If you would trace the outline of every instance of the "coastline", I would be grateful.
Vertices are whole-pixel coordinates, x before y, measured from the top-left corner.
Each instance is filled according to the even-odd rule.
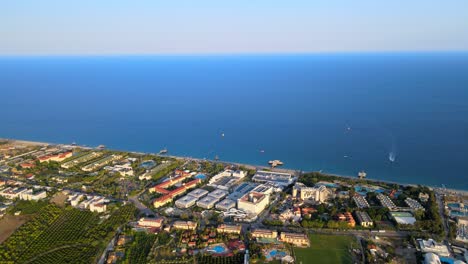
[[[395,184],[403,186],[425,186],[431,189],[445,190],[446,192],[464,195],[468,195],[468,190],[464,190],[449,188],[445,188],[421,184],[405,183],[385,180],[369,178],[366,178],[362,180],[379,183],[378,182],[389,184]],[[272,169],[268,166],[242,163],[240,163],[233,161],[229,161],[219,160],[217,161],[209,159],[196,158],[188,156],[184,156],[164,155],[164,156],[177,159],[189,159],[199,161],[220,162],[222,163],[231,164],[239,166],[243,166],[250,169]],[[19,139],[7,138],[0,138],[0,140],[4,140],[13,141],[21,144],[37,146],[56,145],[68,145],[70,144],[58,143],[42,142]],[[299,172],[306,173],[319,172],[317,171],[304,171],[298,170],[291,168],[279,168],[277,167],[273,170],[280,172],[284,172],[295,173]],[[341,178],[359,180],[356,176],[334,174],[325,172],[320,172],[326,175]],[[147,154],[156,155],[161,155],[157,153],[143,152],[133,151],[114,149],[109,149],[109,150],[125,152],[143,155]],[[88,149],[96,149],[92,147],[76,145],[78,147]]]

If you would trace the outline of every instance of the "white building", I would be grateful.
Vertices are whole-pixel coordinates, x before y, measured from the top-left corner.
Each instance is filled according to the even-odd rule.
[[[120,173],[122,177],[123,176],[134,176],[134,173],[131,163],[123,163],[125,164],[120,164],[112,166],[108,166],[104,167],[105,170],[110,171],[116,173]]]
[[[251,191],[258,186],[258,184],[251,182],[242,182],[237,186],[229,196],[229,199],[237,201],[239,199],[246,194]]]
[[[422,202],[427,202],[429,199],[429,194],[420,192],[418,196],[418,199]]]
[[[213,208],[213,206],[220,200],[216,198],[211,196],[207,196],[201,199],[197,202],[197,206],[202,208],[209,209]]]
[[[107,208],[106,204],[102,203],[91,203],[89,207],[89,210],[93,212],[103,213],[104,212],[108,209]]]
[[[248,174],[244,171],[236,170],[237,171],[230,170],[226,170],[216,175],[211,178],[208,185],[219,189],[227,190],[247,175]]]
[[[190,195],[186,195],[181,198],[177,200],[176,199],[175,205],[179,208],[188,208],[194,205],[198,199],[199,198],[194,197]]]
[[[177,229],[190,230],[195,230],[197,226],[197,224],[196,222],[188,221],[175,221],[173,224],[173,228]]]
[[[417,239],[420,248],[423,253],[432,253],[436,254],[440,256],[446,257],[450,256],[450,253],[447,247],[447,246],[442,243],[439,243],[432,239],[425,240],[421,239]]]
[[[246,194],[239,199],[238,198],[238,203],[237,205],[238,209],[242,210],[248,213],[256,215],[260,214],[268,205],[269,203],[269,195],[268,195],[261,193],[255,192],[251,192],[247,194]]]
[[[457,220],[457,231],[456,240],[466,243],[468,243],[468,217],[458,217]]]
[[[405,202],[411,209],[416,210],[424,210],[425,208],[417,201],[413,199],[408,197],[408,198],[405,199]]]
[[[424,257],[424,264],[442,264],[440,260],[439,256],[433,253],[426,253]]]
[[[141,218],[138,222],[138,226],[145,227],[153,227],[160,228],[163,222],[163,218]]]
[[[37,201],[43,199],[47,197],[47,192],[43,190],[42,190],[35,192],[31,189],[29,189],[25,192],[22,192],[20,195],[20,199],[25,200],[32,200]]]
[[[226,211],[236,206],[236,202],[232,200],[228,199],[225,199],[217,203],[215,207],[220,210]]]
[[[391,199],[387,196],[382,194],[378,194],[377,197],[377,198],[380,202],[382,206],[389,208],[390,210],[396,208],[396,206]]]
[[[363,226],[364,227],[371,227],[373,226],[373,222],[369,215],[368,216],[367,212],[356,211],[355,213],[356,219],[359,225]]]
[[[99,169],[112,162],[120,159],[123,157],[120,155],[112,154],[96,161],[81,168],[84,171],[88,172],[93,171]]]
[[[333,194],[331,190],[327,189],[324,185],[312,187],[308,187],[306,186],[302,183],[296,183],[293,187],[292,195],[294,198],[298,198],[302,200],[309,200],[317,202],[322,203],[328,200],[332,195]]]
[[[208,191],[203,189],[197,188],[199,189],[196,189],[192,191],[187,194],[188,195],[195,197],[198,199],[199,199],[209,193],[208,192]]]
[[[265,184],[261,184],[254,188],[252,191],[262,193],[269,195],[273,193],[275,189],[275,188],[272,184],[266,183]]]
[[[35,201],[43,199],[47,197],[47,192],[43,190],[36,191],[32,189],[28,189],[23,187],[17,188],[13,188],[9,187],[0,191],[0,196],[2,196],[9,199],[13,199],[17,198],[23,200],[35,200]]]
[[[22,193],[26,192],[29,190],[23,187],[19,187],[11,188],[13,187],[8,187],[0,191],[0,196],[2,196],[8,199],[11,199],[20,198]]]
[[[353,196],[353,199],[357,206],[361,209],[365,208],[369,208],[370,207],[368,201],[361,195],[357,194]]]
[[[297,177],[293,177],[292,174],[288,173],[284,173],[267,171],[257,171],[255,175],[254,175],[252,179],[254,182],[258,182],[263,183],[270,182],[276,184],[280,186],[285,187],[294,183],[297,179]]]
[[[77,194],[70,195],[69,198],[70,204],[74,207],[78,206],[79,202],[84,198],[84,195],[80,193],[75,193]]]
[[[228,193],[226,191],[217,189],[218,190],[215,190],[209,193],[208,196],[212,197],[217,199],[218,201],[226,196],[227,196]]]

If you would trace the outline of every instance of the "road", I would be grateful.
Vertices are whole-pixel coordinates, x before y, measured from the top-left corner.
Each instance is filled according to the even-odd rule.
[[[142,213],[146,215],[154,215],[156,216],[157,214],[145,205],[140,201],[139,200],[139,195],[135,195],[135,196],[130,197],[129,196],[128,201],[133,203],[140,211]]]
[[[445,244],[451,253],[452,254],[454,254],[453,250],[450,244],[449,233],[449,226],[448,221],[445,217],[445,207],[443,199],[443,195],[436,191],[435,194],[436,199],[439,209],[439,214],[442,221],[442,225],[444,229],[444,233],[445,235],[443,243]]]
[[[445,209],[444,207],[444,203],[442,199],[442,195],[436,192],[435,195],[436,199],[439,209],[439,214],[441,218],[445,234],[445,240],[449,241],[448,240],[449,230],[447,221],[446,221],[444,213]]]
[[[149,183],[144,186],[143,190],[135,195],[128,197],[128,201],[133,203],[140,211],[142,213],[148,216],[148,215],[152,215],[156,216],[157,214],[149,208],[139,200],[139,196],[146,191],[147,187],[152,183]]]
[[[113,250],[114,248],[115,242],[118,236],[121,232],[121,228],[120,226],[117,230],[117,231],[113,238],[111,239],[106,248],[102,254],[98,262],[98,264],[104,264],[106,260],[107,254],[109,252]]]

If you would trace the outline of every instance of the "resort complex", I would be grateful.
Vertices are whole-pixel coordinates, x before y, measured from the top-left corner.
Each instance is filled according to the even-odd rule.
[[[70,251],[73,256],[80,256],[87,264],[97,258],[99,263],[181,263],[185,261],[200,263],[213,263],[218,260],[227,263],[304,263],[315,258],[324,263],[339,263],[343,258],[352,263],[425,263],[462,261],[465,253],[463,245],[467,243],[468,210],[466,197],[445,195],[441,191],[422,186],[406,186],[355,178],[343,178],[314,172],[308,173],[285,170],[274,170],[212,161],[173,157],[162,155],[115,151],[99,148],[80,147],[75,145],[21,144],[8,141],[0,150],[0,199],[0,221],[17,223],[17,230],[13,229],[0,246],[0,262],[22,263],[49,255],[51,248],[40,248],[42,241],[55,240],[67,249],[79,241],[86,241],[86,247]],[[29,250],[13,246],[20,237],[32,245]],[[441,239],[446,233],[451,245]],[[56,263],[69,263],[73,260],[65,259]],[[447,234],[443,227],[444,220],[448,227]],[[32,230],[48,230],[40,233]],[[40,263],[52,263],[42,259]]]

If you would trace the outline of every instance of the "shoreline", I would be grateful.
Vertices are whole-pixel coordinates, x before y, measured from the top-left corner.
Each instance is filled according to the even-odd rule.
[[[369,178],[365,178],[364,181],[387,183],[388,184],[395,184],[403,186],[425,186],[431,189],[445,190],[447,192],[464,195],[468,195],[468,190],[464,190],[449,188],[445,188],[422,184],[407,183],[397,182],[386,180]],[[268,166],[242,163],[231,161],[218,160],[218,161],[207,159],[197,158],[186,156],[164,155],[163,156],[178,159],[188,159],[200,161],[218,162],[240,166],[253,169],[272,169]],[[21,144],[38,146],[53,145],[62,145],[71,146],[71,144],[58,143],[42,142],[27,140],[7,138],[0,138],[0,140],[14,141]],[[296,173],[298,172],[307,173],[318,172],[320,171],[306,171],[298,170],[290,168],[279,168],[277,167],[273,170],[280,172]],[[342,175],[323,172],[320,172],[325,175],[341,178],[347,179],[360,180],[356,176]],[[109,149],[109,150],[125,152],[143,155],[148,154],[162,156],[157,153],[145,152],[132,151],[115,149]],[[77,145],[75,147],[90,149],[96,149],[93,147]]]

